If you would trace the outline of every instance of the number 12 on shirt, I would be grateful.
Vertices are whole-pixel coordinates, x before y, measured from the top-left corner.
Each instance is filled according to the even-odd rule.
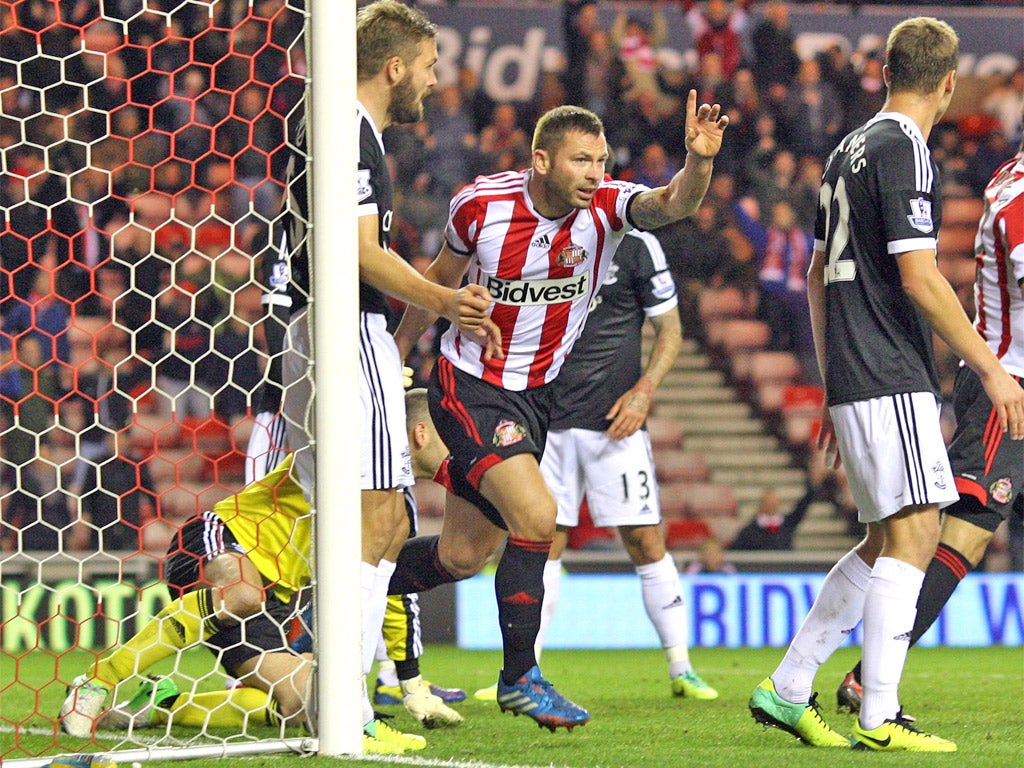
[[[827,285],[832,282],[850,281],[856,278],[856,263],[851,260],[839,260],[849,240],[850,205],[846,190],[845,178],[840,176],[836,182],[835,190],[829,183],[822,183],[819,195],[819,205],[823,208],[825,215],[825,232],[832,233],[828,248],[828,258],[824,271],[824,284]],[[831,226],[833,200],[836,204],[838,213],[834,233]]]

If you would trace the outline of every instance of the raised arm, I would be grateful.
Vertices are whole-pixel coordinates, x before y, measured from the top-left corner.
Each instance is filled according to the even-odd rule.
[[[665,185],[640,194],[630,207],[630,217],[636,226],[646,230],[655,229],[693,214],[699,206],[706,192],[712,175],[713,159],[720,149],[729,118],[723,114],[719,105],[702,104],[698,109],[696,90],[691,89],[687,97],[685,139],[687,154],[684,167]]]

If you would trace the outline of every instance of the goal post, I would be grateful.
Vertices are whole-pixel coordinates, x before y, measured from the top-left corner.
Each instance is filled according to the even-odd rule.
[[[356,162],[354,4],[319,0],[128,0],[72,3],[55,0],[0,0],[0,559],[0,762],[20,768],[44,767],[56,755],[93,752],[117,763],[286,752],[349,754],[361,752],[360,549],[356,293],[358,280],[353,173]],[[220,671],[218,654],[199,647],[166,658],[144,672],[172,678],[183,697],[213,693],[225,701],[183,725],[172,714],[123,727],[106,721],[88,738],[75,738],[59,728],[66,685],[147,625],[172,600],[161,561],[186,523],[244,487],[245,454],[271,358],[262,329],[266,283],[259,266],[281,222],[287,158],[301,149],[288,131],[304,111],[310,128],[307,168],[311,259],[311,370],[315,399],[308,439],[316,447],[317,477],[313,490],[314,697],[312,733],[274,721],[269,704],[243,711],[241,727],[229,726],[234,682]],[[108,694],[107,706],[128,700],[145,678],[136,673]]]
[[[354,172],[358,162],[355,128],[355,24],[351,5],[330,0],[311,0],[312,19],[311,100],[312,212],[313,276],[316,467],[316,575],[315,596],[318,644],[317,692],[318,752],[325,755],[356,754],[362,751],[361,697],[362,677],[361,646],[359,586],[361,577],[359,462],[358,426],[360,406],[356,375],[359,357],[354,308],[358,306],[358,257],[355,218],[337,215],[337,211],[356,211]]]

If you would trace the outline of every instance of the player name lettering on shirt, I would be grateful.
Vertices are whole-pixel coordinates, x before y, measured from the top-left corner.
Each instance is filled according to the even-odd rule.
[[[485,286],[497,302],[510,305],[529,306],[572,302],[589,295],[590,272],[563,278],[536,280],[509,280],[491,276],[486,277]]]
[[[866,146],[866,135],[861,131],[849,135],[843,142],[841,150],[850,154],[851,170],[852,173],[858,173],[866,164],[866,158],[863,157]]]

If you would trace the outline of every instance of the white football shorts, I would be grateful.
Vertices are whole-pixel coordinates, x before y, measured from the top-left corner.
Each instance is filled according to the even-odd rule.
[[[569,429],[549,432],[541,464],[541,471],[557,503],[557,525],[574,528],[579,523],[579,508],[585,493],[592,519],[598,527],[659,524],[661,519],[659,498],[648,433],[643,429],[622,440],[612,440],[603,432],[581,429]]]
[[[405,393],[400,356],[393,337],[387,330],[386,318],[380,314],[360,312],[360,397],[362,412],[361,458],[361,490],[384,490],[405,488],[414,485],[406,422]]]
[[[936,504],[942,509],[959,499],[940,427],[939,403],[930,391],[885,396],[830,407],[840,452],[861,523],[879,522],[911,505]]]

